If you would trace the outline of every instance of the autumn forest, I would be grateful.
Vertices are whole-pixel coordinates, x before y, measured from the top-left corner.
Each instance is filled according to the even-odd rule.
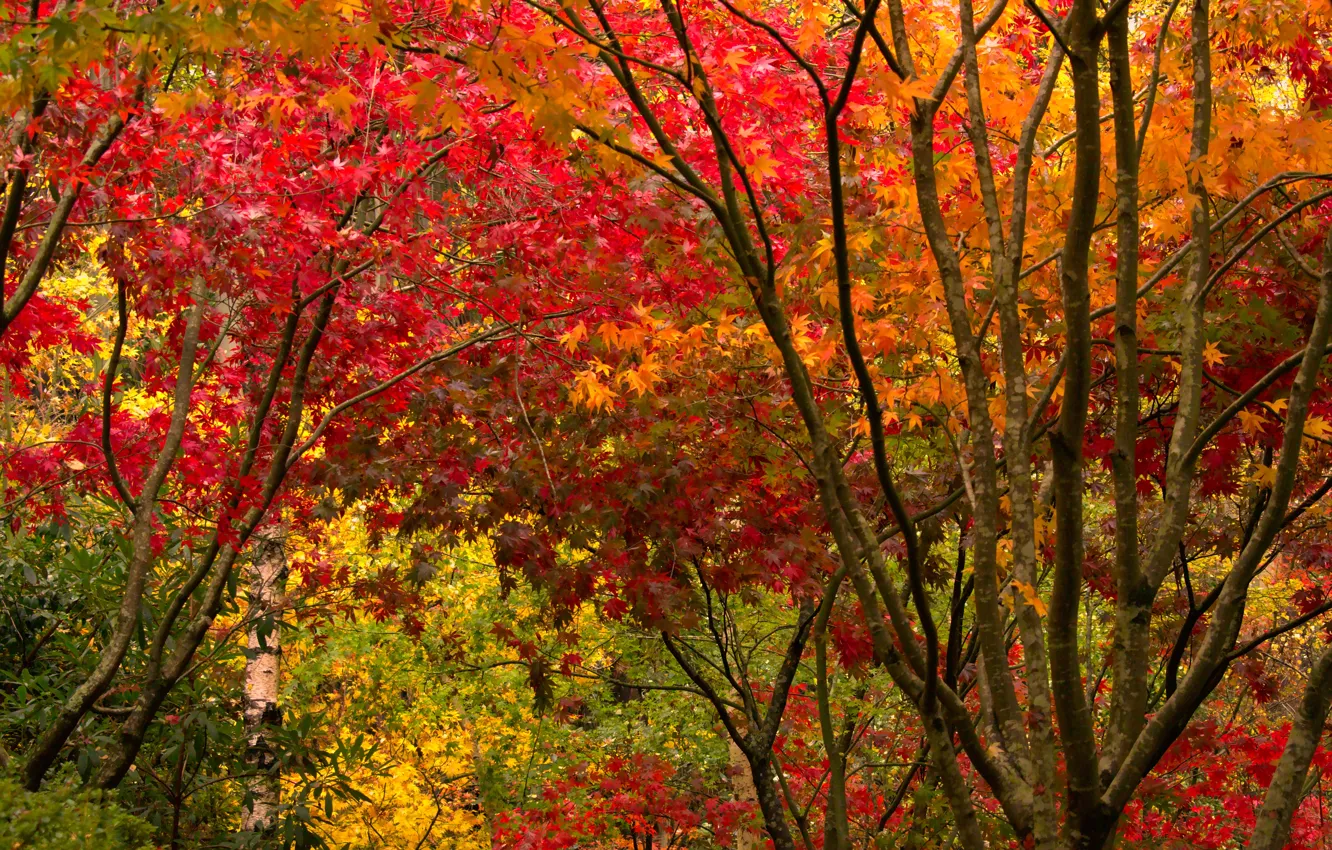
[[[10,850],[714,850],[1328,850],[1332,847],[1332,5],[1315,0],[0,0],[0,846]]]

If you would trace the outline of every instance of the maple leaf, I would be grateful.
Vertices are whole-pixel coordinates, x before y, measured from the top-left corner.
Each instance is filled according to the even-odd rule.
[[[583,659],[581,655],[575,652],[571,652],[563,654],[560,660],[560,671],[562,675],[567,676],[573,675],[575,669],[583,663]]]
[[[1260,414],[1245,410],[1240,410],[1237,416],[1240,421],[1241,429],[1247,433],[1254,435],[1261,433],[1268,424],[1267,420]]]
[[[598,326],[596,333],[603,343],[608,348],[616,348],[621,346],[621,330],[615,323],[607,321]]]
[[[440,95],[439,86],[429,79],[422,79],[410,86],[410,93],[401,97],[399,103],[411,110],[412,114],[419,120],[433,111]]]
[[[616,621],[622,620],[629,610],[629,604],[620,598],[616,597],[608,600],[603,604],[602,609],[605,616],[610,619]]]
[[[189,92],[164,92],[156,98],[155,105],[169,119],[179,119],[193,107],[193,98]]]
[[[1249,480],[1264,489],[1269,489],[1273,487],[1276,481],[1276,468],[1263,464],[1258,464],[1250,476]]]
[[[346,123],[350,123],[352,115],[352,107],[357,101],[357,97],[346,84],[320,97],[320,103],[328,107]]]
[[[618,397],[617,393],[600,381],[596,374],[596,367],[578,373],[575,380],[575,386],[572,396],[575,401],[594,411],[610,408],[614,399]]]
[[[559,339],[560,343],[564,345],[567,351],[571,353],[575,350],[580,341],[587,338],[587,329],[584,322],[579,321],[574,327],[562,335]]]
[[[364,9],[359,0],[334,0],[334,10],[345,20],[350,21],[355,19],[356,15]]]
[[[1220,351],[1216,343],[1210,342],[1204,346],[1203,357],[1205,362],[1211,366],[1217,366],[1224,362],[1227,356]]]
[[[1018,581],[1013,581],[1012,585],[1016,591],[1026,603],[1035,609],[1036,613],[1040,616],[1046,616],[1048,612],[1047,606],[1041,598],[1038,591],[1032,585]]]
[[[764,151],[754,155],[747,165],[747,170],[756,185],[762,186],[766,179],[777,175],[779,162]]]
[[[658,372],[659,366],[651,355],[647,355],[638,368],[626,371],[621,377],[621,381],[640,397],[651,391],[654,385],[662,379]]]

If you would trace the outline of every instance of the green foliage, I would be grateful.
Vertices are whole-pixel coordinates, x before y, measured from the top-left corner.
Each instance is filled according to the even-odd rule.
[[[0,845],[9,850],[145,850],[152,847],[150,825],[125,812],[103,792],[82,788],[69,770],[53,779],[38,793],[28,792],[11,778],[0,778]]]

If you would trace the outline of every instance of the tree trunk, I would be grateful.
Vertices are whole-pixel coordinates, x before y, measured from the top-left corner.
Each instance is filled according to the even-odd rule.
[[[486,832],[493,845],[495,838],[492,818],[487,803],[488,786],[485,782],[485,756],[478,733],[456,690],[453,695],[452,703],[470,745],[473,777],[474,803],[470,806],[465,806],[481,819],[475,830],[476,833]]]
[[[54,719],[37,740],[30,750],[23,768],[23,784],[28,791],[37,792],[46,774],[55,763],[68,740],[95,703],[111,686],[129,649],[139,617],[143,591],[151,565],[150,548],[151,526],[149,522],[136,520],[132,542],[133,552],[123,595],[110,638],[102,649],[96,667],[62,704]]]
[[[112,685],[128,650],[140,618],[142,597],[154,560],[151,544],[153,533],[152,518],[159,494],[174,463],[182,440],[189,412],[193,373],[206,294],[201,283],[197,282],[191,292],[194,304],[187,314],[174,395],[174,406],[169,426],[161,448],[138,496],[133,498],[116,472],[107,430],[103,439],[103,450],[121,498],[133,511],[131,550],[124,589],[111,635],[101,652],[96,667],[62,704],[56,716],[31,749],[23,769],[23,784],[30,792],[39,790],[45,775],[59,756],[66,742],[96,702]],[[122,286],[118,298],[119,329],[108,368],[104,394],[103,428],[110,420],[110,392],[127,325],[127,311]]]
[[[280,793],[280,775],[269,732],[283,723],[278,703],[281,659],[281,618],[287,571],[281,531],[273,531],[258,540],[250,571],[251,580],[247,662],[245,669],[243,709],[247,746],[245,756],[247,772],[258,773],[245,781],[250,805],[242,814],[242,829],[247,832],[267,832],[274,828]]]
[[[1254,831],[1248,844],[1248,850],[1280,850],[1287,841],[1292,817],[1301,800],[1306,777],[1312,758],[1318,746],[1332,699],[1332,647],[1328,647],[1315,662],[1299,709],[1294,718],[1285,749],[1270,784]]]
[[[728,739],[730,759],[731,783],[735,800],[758,805],[758,796],[748,759],[735,741]],[[762,842],[757,833],[749,830],[743,830],[736,835],[736,850],[758,850]]]

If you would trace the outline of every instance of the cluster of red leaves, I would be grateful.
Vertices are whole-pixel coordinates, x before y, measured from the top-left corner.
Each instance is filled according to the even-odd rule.
[[[1283,750],[1290,725],[1273,728],[1260,724],[1247,728],[1207,720],[1194,725],[1167,753],[1158,769],[1145,782],[1140,793],[1126,810],[1121,835],[1129,846],[1188,846],[1208,849],[1228,847],[1250,835],[1266,788]],[[1322,810],[1321,795],[1315,794],[1295,812],[1288,847],[1295,850],[1320,847],[1327,834],[1329,813]],[[1324,773],[1332,764],[1332,755],[1325,750],[1315,755],[1311,770]]]
[[[659,829],[685,836],[696,830],[704,830],[721,846],[730,847],[737,828],[747,828],[754,815],[751,805],[721,800],[704,792],[701,779],[682,777],[668,761],[654,754],[635,753],[611,757],[597,765],[582,763],[570,765],[564,778],[544,785],[533,805],[499,814],[493,838],[496,845],[524,850],[565,850],[607,837],[657,836]]]

